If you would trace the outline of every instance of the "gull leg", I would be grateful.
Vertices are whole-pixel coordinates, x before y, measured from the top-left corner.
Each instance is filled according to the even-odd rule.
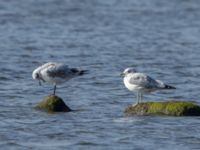
[[[139,101],[141,104],[141,95],[143,94],[139,93]]]
[[[137,92],[137,104],[139,104],[139,98],[140,100],[139,92]]]
[[[143,100],[143,95],[144,94],[140,93],[140,102],[144,101]]]
[[[56,83],[54,86],[53,94],[55,97],[56,87]]]
[[[137,98],[136,97],[137,102],[131,106],[133,106],[133,107],[137,105],[139,102],[139,94],[138,91],[136,96]]]

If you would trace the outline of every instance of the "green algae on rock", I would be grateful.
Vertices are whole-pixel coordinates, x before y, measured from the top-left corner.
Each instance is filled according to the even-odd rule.
[[[180,101],[174,100],[175,101],[157,102],[148,102],[140,103],[134,106],[129,106],[125,111],[125,113],[136,115],[159,115],[176,116],[200,116],[200,106],[197,105],[191,102],[184,101]]]
[[[37,109],[46,111],[51,113],[54,112],[68,112],[72,110],[64,103],[64,102],[61,98],[57,96],[51,95],[52,96],[48,96],[44,98],[45,99],[41,101],[36,107]]]

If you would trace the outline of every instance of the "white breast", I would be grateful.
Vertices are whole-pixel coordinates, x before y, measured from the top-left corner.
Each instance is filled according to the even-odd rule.
[[[128,77],[124,77],[124,79],[123,80],[126,87],[127,88],[131,91],[136,92],[140,91],[140,90],[143,88],[137,85],[131,84],[129,82],[129,78]]]

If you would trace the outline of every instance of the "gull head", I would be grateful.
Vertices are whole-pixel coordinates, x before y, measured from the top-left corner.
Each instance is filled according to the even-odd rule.
[[[41,80],[40,76],[39,71],[38,69],[35,69],[32,74],[32,78],[35,80],[39,80],[39,86],[40,84],[41,86],[41,82],[40,79]]]
[[[121,76],[125,77],[127,75],[131,73],[136,73],[136,70],[133,68],[126,68],[123,72],[122,74],[121,72]]]

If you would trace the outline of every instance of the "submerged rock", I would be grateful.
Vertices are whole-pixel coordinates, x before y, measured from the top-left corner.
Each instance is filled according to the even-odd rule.
[[[148,102],[140,103],[136,105],[132,106],[129,106],[125,111],[125,113],[136,115],[159,115],[176,116],[200,116],[200,106],[197,105],[191,102],[183,101],[169,101],[165,102]]]
[[[43,110],[49,112],[68,112],[72,110],[64,103],[64,102],[61,98],[57,96],[51,95],[52,96],[48,96],[43,99],[36,107],[38,109]]]

